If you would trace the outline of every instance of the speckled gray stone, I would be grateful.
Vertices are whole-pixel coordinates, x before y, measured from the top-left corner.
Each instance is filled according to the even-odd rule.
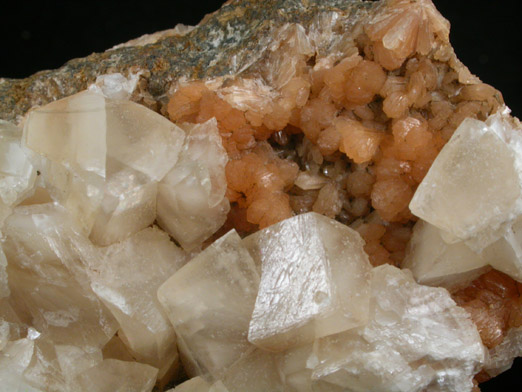
[[[0,119],[16,122],[33,106],[45,104],[85,89],[100,75],[115,72],[126,74],[133,70],[145,70],[146,90],[155,100],[161,100],[173,81],[181,77],[192,79],[236,74],[246,69],[263,55],[277,28],[287,23],[298,22],[306,28],[322,13],[338,12],[342,27],[348,29],[371,10],[381,5],[381,1],[346,0],[230,0],[214,13],[206,16],[193,30],[183,35],[162,36],[154,43],[142,46],[119,47],[78,59],[71,60],[59,69],[39,72],[25,79],[0,79]]]

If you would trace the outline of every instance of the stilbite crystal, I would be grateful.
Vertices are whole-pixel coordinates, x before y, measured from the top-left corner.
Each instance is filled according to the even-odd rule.
[[[249,341],[262,348],[274,351],[281,351],[294,346],[311,342],[317,338],[362,325],[366,322],[368,314],[370,264],[363,248],[364,243],[357,232],[331,219],[315,213],[308,213],[291,218],[256,233],[246,238],[244,242],[261,268],[262,272],[259,291],[249,328]]]
[[[165,282],[158,290],[158,297],[175,329],[178,337],[180,350],[189,364],[186,369],[190,376],[209,375],[218,379],[221,372],[237,360],[251,348],[247,340],[248,326],[254,305],[259,283],[259,277],[253,261],[248,252],[241,243],[241,239],[235,231],[230,231],[190,261]]]
[[[367,325],[321,339],[316,343],[315,352],[317,364],[313,370],[312,379],[316,382],[319,391],[339,390],[360,391],[411,391],[415,390],[471,392],[473,376],[485,362],[485,354],[477,329],[464,309],[459,308],[444,289],[427,287],[416,284],[410,274],[391,266],[381,266],[373,269],[371,281],[372,292],[370,321]]]
[[[188,124],[182,125],[186,132],[187,136],[178,162],[159,184],[158,195],[158,224],[168,232],[187,250],[191,250],[199,246],[222,226],[230,208],[228,200],[225,196],[226,186],[225,169],[228,159],[226,152],[223,148],[215,117],[202,124]]]

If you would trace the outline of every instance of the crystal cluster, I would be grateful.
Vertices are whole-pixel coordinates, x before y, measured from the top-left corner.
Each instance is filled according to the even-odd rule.
[[[270,43],[261,37],[262,51],[245,56],[241,48],[229,60],[240,73],[197,80],[169,77],[165,96],[149,70],[132,69],[126,74],[100,75],[88,90],[31,110],[15,125],[0,121],[0,391],[151,392],[153,388],[182,392],[351,391],[472,391],[477,382],[505,370],[521,351],[522,305],[522,125],[510,117],[497,90],[479,81],[458,61],[448,41],[449,25],[429,0],[383,0],[379,2],[349,2],[350,13],[333,7],[300,23],[269,23]],[[225,12],[244,3],[240,0],[224,7],[228,28],[211,43],[216,47],[244,35]],[[165,69],[159,57],[153,67]],[[211,69],[222,60],[215,59],[207,66]]]
[[[482,273],[487,264],[519,281],[522,277],[522,240],[521,236],[522,211],[522,125],[503,112],[489,117],[486,122],[470,119],[464,120],[452,137],[439,154],[415,194],[410,205],[412,213],[423,219],[416,224],[408,255],[403,266],[411,269],[419,282],[451,286],[464,282],[468,282]]]

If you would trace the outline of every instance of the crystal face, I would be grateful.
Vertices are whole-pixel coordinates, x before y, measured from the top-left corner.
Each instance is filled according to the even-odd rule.
[[[501,225],[514,219],[520,212],[522,200],[521,189],[521,180],[519,170],[521,163],[520,144],[522,140],[518,131],[511,126],[498,114],[488,119],[487,123],[470,119],[465,119],[439,154],[415,194],[410,204],[411,212],[447,233],[450,243],[482,235],[483,241],[478,247],[482,248],[496,239],[486,232],[493,230],[497,230]]]
[[[220,227],[224,222],[230,207],[228,200],[225,196],[226,187],[225,166],[228,160],[226,152],[223,148],[215,119],[212,119],[203,124],[183,126],[187,134],[178,163],[166,176],[159,185],[158,194],[158,221],[161,227],[174,237],[187,251],[197,247]]]
[[[105,98],[102,94],[86,91],[52,103],[32,111],[29,115],[24,128],[24,144],[32,153],[36,167],[42,172],[46,185],[54,199],[63,204],[79,222],[85,233],[91,233],[91,239],[102,246],[121,240],[146,227],[154,221],[156,213],[157,182],[162,179],[177,161],[185,137],[182,130],[158,114],[136,103]]]
[[[237,360],[250,348],[247,340],[248,326],[256,298],[259,282],[259,277],[253,261],[246,249],[242,246],[240,238],[234,230],[215,242],[169,278],[158,290],[158,298],[164,307],[180,341],[180,350],[192,364],[193,370],[188,370],[197,375],[204,375],[208,373],[217,378],[220,372]]]
[[[422,390],[428,387],[429,391],[462,390],[471,390],[473,376],[485,361],[485,353],[477,330],[465,309],[459,308],[444,289],[427,287],[416,284],[410,274],[390,266],[381,266],[372,270],[371,289],[370,320],[365,326],[320,339],[314,349],[317,363],[311,376],[321,390],[336,390],[365,391],[401,391]]]
[[[308,213],[289,219],[256,233],[244,240],[255,259],[261,266],[262,273],[259,291],[249,328],[249,341],[263,348],[275,351],[281,351],[292,346],[312,342],[315,338],[345,330],[365,323],[368,311],[369,289],[368,284],[370,265],[363,249],[363,242],[358,233],[332,220],[315,213]]]
[[[38,74],[20,83],[0,79],[0,85],[15,83],[19,127],[0,120],[0,389],[11,391],[185,391],[216,392],[421,391],[472,392],[483,379],[504,371],[521,352],[522,305],[521,126],[504,105],[501,94],[472,75],[456,57],[448,41],[449,25],[428,0],[353,1],[345,11],[322,2],[293,1],[291,16],[279,3],[237,0],[191,29],[190,41],[183,41],[179,28],[136,41],[147,47],[115,48],[103,55],[68,63],[45,81]],[[56,101],[54,95],[77,89],[78,77],[97,82],[86,91]],[[161,58],[173,49],[172,42],[185,42],[187,59]],[[110,74],[98,75],[96,58],[112,62]],[[127,67],[128,58],[143,52],[148,61]],[[85,64],[74,70],[73,85],[66,80],[73,64]],[[35,102],[51,104],[19,111],[19,107]],[[210,47],[191,56],[209,36]],[[200,60],[210,60],[197,69],[184,69]],[[178,72],[202,79],[177,78]],[[0,116],[7,104],[0,99]]]

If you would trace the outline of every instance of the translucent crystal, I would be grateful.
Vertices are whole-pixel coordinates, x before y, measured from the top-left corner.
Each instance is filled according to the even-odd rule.
[[[494,377],[503,372],[511,368],[514,358],[522,356],[522,327],[510,329],[500,344],[489,351],[489,357],[484,367],[486,372],[492,377]]]
[[[81,392],[151,392],[156,380],[157,370],[153,367],[148,365],[135,362],[126,362],[113,359],[107,359],[96,366],[92,367],[78,376],[76,380]]]
[[[159,286],[182,266],[186,256],[170,239],[167,234],[156,228],[147,228],[124,241],[101,249],[99,254],[88,255],[89,276],[93,290],[104,302],[118,321],[121,327],[120,336],[138,361],[160,368],[159,378],[163,376],[168,369],[177,358],[176,339],[174,330],[157,299],[156,293]]]
[[[317,337],[325,336],[364,324],[368,315],[369,287],[369,272],[371,268],[366,254],[363,249],[364,242],[358,233],[346,226],[316,213],[308,213],[288,219],[249,236],[244,241],[257,263],[261,265],[262,271],[260,286],[249,329],[249,341],[260,347],[274,351],[281,351],[290,347],[313,341]]]
[[[490,266],[509,275],[515,280],[522,281],[522,219],[518,219],[512,226],[505,229],[503,236],[486,247],[480,253],[470,247],[468,241],[455,242],[450,244],[444,241],[442,231],[430,224],[421,220],[416,223],[410,243],[402,267],[410,269],[418,283],[441,286],[452,289],[457,287],[466,285],[479,276]]]
[[[424,221],[420,220],[415,225],[412,238],[409,245],[405,259],[401,266],[403,268],[409,268],[417,281],[422,284],[435,285],[447,287],[464,284],[469,282],[483,273],[487,262],[481,255],[475,252],[464,242],[449,244],[444,241],[438,228]]]
[[[32,154],[32,160],[45,179],[45,184],[53,198],[66,207],[80,224],[86,234],[92,232],[92,240],[103,246],[119,241],[151,224],[155,218],[156,182],[162,179],[176,162],[184,139],[184,132],[162,116],[136,103],[110,99],[91,91],[85,91],[31,111],[24,126],[24,143]]]
[[[315,346],[316,363],[312,376],[319,391],[421,391],[471,391],[473,387],[472,379],[485,361],[485,353],[476,327],[465,310],[457,306],[445,289],[417,285],[409,273],[388,265],[373,268],[371,281],[372,293],[370,322],[365,326],[320,339]]]
[[[83,347],[91,346],[101,348],[114,334],[118,326],[111,314],[96,296],[90,287],[84,267],[84,253],[92,246],[78,234],[64,209],[56,205],[47,204],[41,205],[17,207],[5,223],[4,232],[5,238],[3,246],[8,262],[7,269],[11,293],[10,300],[20,317],[28,319],[37,330],[46,333],[55,344],[72,345]]]
[[[200,377],[195,377],[179,385],[175,388],[166,392],[228,392],[228,390],[221,381],[217,381],[217,382],[211,385],[202,378]]]
[[[522,138],[515,125],[507,121],[504,114],[500,113],[489,118],[486,123],[470,118],[465,119],[438,155],[426,176],[419,186],[410,204],[410,208],[413,213],[447,233],[444,238],[448,243],[480,236],[474,244],[479,251],[499,237],[498,230],[505,224],[513,220],[522,210],[521,180],[522,176]]]
[[[112,175],[106,183],[104,196],[97,211],[95,220],[89,237],[94,243],[104,246],[112,244],[128,237],[137,231],[146,228],[156,219],[156,207],[157,183],[148,181],[144,175],[129,169],[124,169]]]
[[[29,339],[22,339],[8,343],[6,347],[0,352],[0,381],[1,379],[0,390],[3,392],[44,392],[43,390],[32,386],[24,379],[23,374],[29,365],[33,357],[34,349],[34,342]]]
[[[187,124],[183,126],[187,134],[179,161],[160,183],[158,191],[158,224],[175,238],[186,250],[190,250],[198,246],[215,232],[225,221],[230,207],[228,200],[225,196],[226,186],[225,169],[228,159],[227,154],[223,147],[216,120],[214,118],[203,124]]]
[[[295,392],[312,392],[312,381],[311,377],[312,373],[312,369],[307,364],[309,359],[313,353],[313,345],[311,344],[306,345],[294,348],[288,350],[278,357],[277,362],[278,369],[286,389],[284,391]]]
[[[9,207],[17,204],[30,194],[33,189],[36,177],[36,172],[20,144],[22,133],[20,129],[10,123],[0,120],[0,224],[6,215],[4,211]]]
[[[187,363],[186,369],[191,376],[210,374],[218,379],[219,373],[240,358],[251,346],[247,340],[248,327],[258,289],[259,277],[252,259],[241,243],[241,239],[234,230],[219,239],[190,261],[166,281],[158,290],[158,297],[175,329],[179,340],[179,348]]]
[[[283,392],[284,388],[276,365],[277,354],[273,354],[259,349],[256,349],[243,357],[231,366],[226,372],[222,379],[223,383],[229,392],[242,392],[246,391],[253,392]]]

